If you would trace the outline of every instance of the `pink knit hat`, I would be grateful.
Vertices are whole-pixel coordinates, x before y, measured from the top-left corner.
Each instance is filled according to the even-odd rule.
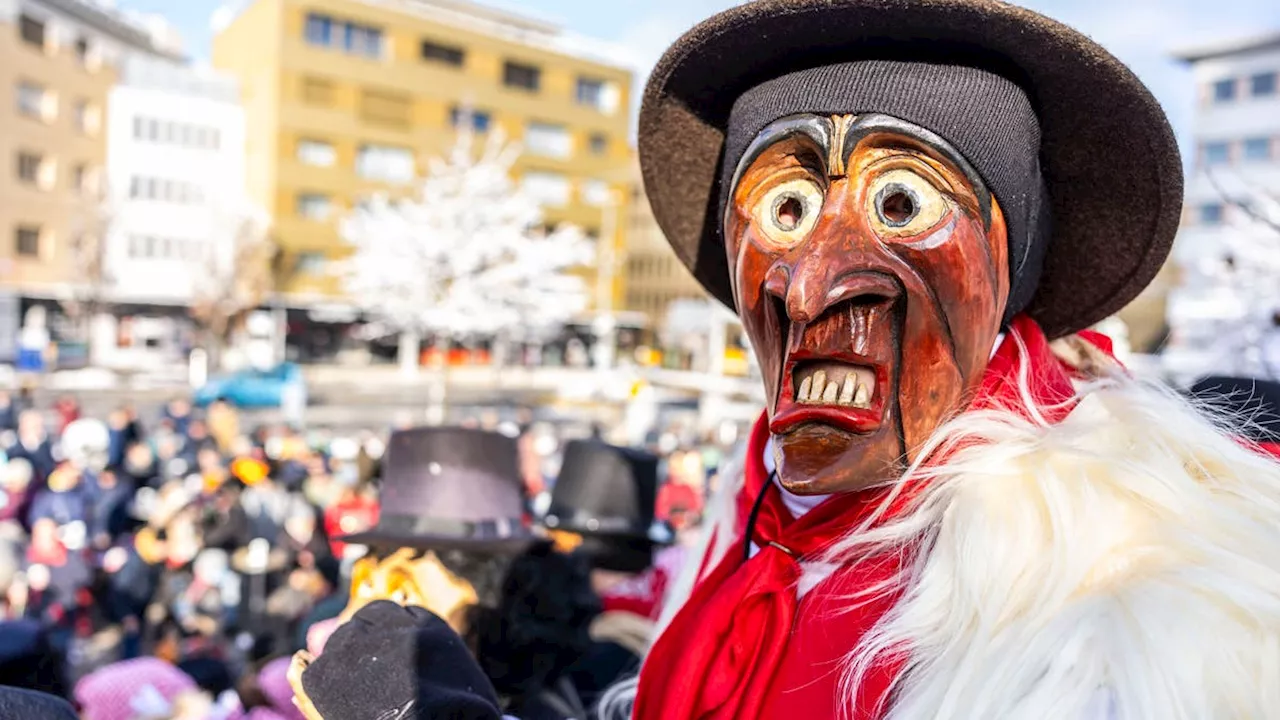
[[[194,680],[173,665],[153,657],[145,657],[115,663],[106,666],[82,678],[75,686],[74,697],[81,707],[84,720],[129,720],[138,716],[164,717],[171,710],[175,700],[183,693],[198,690]]]

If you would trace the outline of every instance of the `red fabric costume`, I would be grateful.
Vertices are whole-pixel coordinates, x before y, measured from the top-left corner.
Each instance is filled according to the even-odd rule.
[[[764,466],[763,455],[769,434],[766,416],[755,424],[749,445],[744,487],[737,499],[737,528],[746,528],[753,503],[764,493],[751,537],[759,551],[744,562],[744,538],[739,536],[721,562],[702,578],[684,607],[658,640],[643,666],[634,717],[640,720],[815,718],[836,717],[840,671],[846,656],[893,605],[896,597],[881,597],[850,610],[848,595],[893,577],[900,568],[901,556],[881,557],[859,565],[855,574],[839,569],[800,599],[795,588],[802,571],[797,558],[811,558],[860,523],[881,504],[887,488],[832,496],[799,519],[793,519]],[[1034,321],[1019,316],[991,360],[971,409],[1023,406],[1015,382],[1022,359],[1014,335],[1026,343],[1031,393],[1050,423],[1071,412],[1072,371],[1053,355],[1044,335]],[[859,689],[854,720],[879,718],[891,682],[900,667],[897,663],[877,666]],[[1096,333],[1080,334],[1109,354],[1110,342]]]

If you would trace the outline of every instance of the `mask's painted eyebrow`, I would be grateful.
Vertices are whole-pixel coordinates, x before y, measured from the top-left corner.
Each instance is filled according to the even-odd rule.
[[[821,157],[825,161],[830,153],[833,132],[832,123],[829,118],[807,114],[784,117],[771,123],[760,132],[748,147],[736,166],[730,187],[731,192],[736,189],[747,168],[766,151],[776,144],[790,138],[800,135],[810,138],[819,147]]]
[[[856,118],[848,127],[844,136],[842,152],[846,161],[861,140],[869,135],[879,132],[888,132],[910,137],[934,151],[965,176],[973,189],[985,228],[989,230],[991,223],[991,195],[983,179],[958,150],[942,137],[922,127],[890,116],[879,114],[868,114]]]

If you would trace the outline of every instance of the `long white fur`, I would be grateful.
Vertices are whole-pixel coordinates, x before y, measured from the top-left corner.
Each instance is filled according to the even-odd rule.
[[[848,707],[863,674],[873,660],[895,655],[907,661],[885,713],[890,720],[950,719],[1105,720],[1280,718],[1280,465],[1233,440],[1231,433],[1172,392],[1122,374],[1091,381],[1078,389],[1078,406],[1060,424],[1001,410],[963,413],[935,433],[920,456],[946,458],[936,465],[917,464],[904,476],[924,487],[908,514],[872,529],[858,528],[841,540],[825,560],[851,565],[882,552],[906,552],[905,572],[896,582],[848,599],[851,612],[872,593],[900,594],[894,609],[847,657],[841,692]],[[726,482],[711,518],[719,547],[710,547],[712,568],[735,533],[732,499],[742,481]],[[699,563],[691,559],[667,603],[664,627],[693,586]],[[636,690],[633,682],[611,695],[607,709],[625,718]],[[1025,366],[1018,380],[1024,398],[1029,398]]]

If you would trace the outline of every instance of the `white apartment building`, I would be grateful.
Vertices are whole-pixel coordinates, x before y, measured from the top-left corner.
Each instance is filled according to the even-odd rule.
[[[185,309],[207,291],[213,269],[232,266],[237,226],[248,218],[244,191],[245,163],[245,121],[235,80],[211,71],[150,56],[134,55],[123,61],[119,82],[110,92],[107,114],[107,185],[109,225],[105,250],[105,271],[110,284],[109,297],[118,310],[111,318],[100,318],[95,328],[95,350],[107,348],[97,362],[108,365],[147,365],[139,355],[172,355],[185,323]],[[109,343],[108,339],[133,334],[123,342]]]
[[[1280,357],[1267,358],[1269,346],[1280,346],[1280,327],[1275,324],[1280,307],[1280,30],[1276,33],[1186,50],[1175,55],[1190,66],[1197,91],[1197,106],[1183,222],[1172,257],[1179,270],[1179,283],[1169,298],[1168,315],[1172,335],[1164,357],[1165,369],[1183,383],[1208,373],[1280,377]]]

